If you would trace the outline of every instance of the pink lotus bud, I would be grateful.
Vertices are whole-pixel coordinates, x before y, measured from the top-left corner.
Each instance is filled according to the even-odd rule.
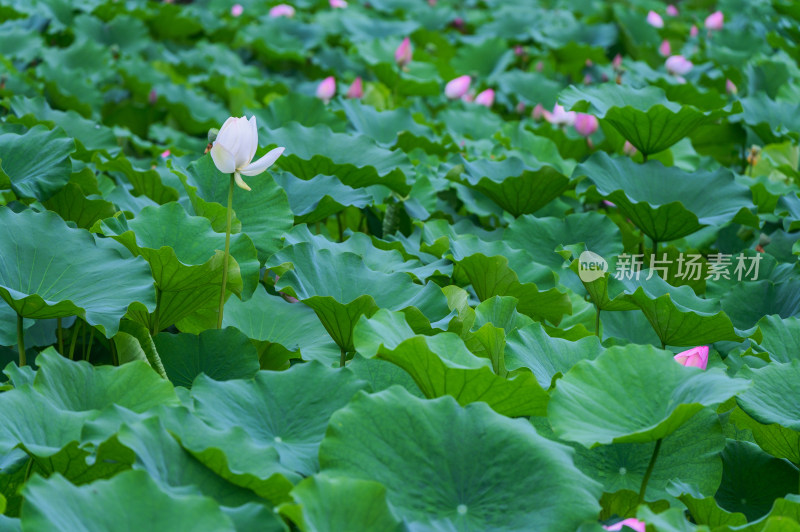
[[[356,99],[360,99],[363,95],[363,83],[361,78],[357,77],[350,86],[346,94],[346,98]]]
[[[646,523],[645,523],[634,518],[629,518],[614,524],[602,527],[606,530],[611,531],[621,531],[623,528],[623,526],[631,529],[637,532],[646,532]]]
[[[437,3],[437,0],[428,0],[428,3],[430,7],[435,7]]]
[[[237,17],[241,16],[244,10],[243,6],[240,4],[234,4],[231,9],[231,14],[233,17]]]
[[[591,67],[593,66],[593,62],[591,59],[587,58],[585,61],[585,66],[587,67]]]
[[[544,67],[544,65],[542,61],[538,61],[535,65],[535,68],[537,72],[542,72]]]
[[[517,113],[522,114],[525,112],[526,106],[524,102],[520,101],[516,106],[515,110],[516,110]]]
[[[463,29],[465,24],[463,18],[459,17],[456,17],[453,21],[452,23],[453,27],[459,30]]]
[[[607,82],[609,79],[608,75],[606,73],[602,73],[601,76],[601,82]]]
[[[659,54],[665,57],[669,56],[671,53],[671,46],[668,40],[664,40],[659,47]]]
[[[635,155],[638,151],[636,147],[632,145],[629,141],[626,140],[623,147],[623,153],[626,155],[631,157]]]
[[[318,86],[316,90],[316,96],[321,99],[326,103],[328,103],[332,97],[336,95],[336,82],[334,76],[329,76],[322,81]]]
[[[696,25],[692,25],[690,29],[690,37],[694,38],[698,36],[699,32],[699,30],[697,26]]]
[[[721,11],[717,11],[709,15],[705,20],[705,26],[708,30],[712,31],[721,30],[724,24],[724,16]]]
[[[602,200],[602,204],[608,207],[612,208],[616,208],[616,204],[606,200]]]
[[[342,9],[347,8],[348,4],[345,0],[329,0],[329,4],[331,8],[340,9]]]
[[[665,65],[668,72],[674,75],[682,76],[688,73],[693,67],[692,62],[680,55],[673,55],[666,60]]]
[[[533,119],[538,121],[545,117],[545,110],[541,104],[537,104],[532,111],[531,115]]]
[[[663,28],[664,24],[662,17],[657,13],[651,10],[647,15],[646,20],[648,24],[656,28]]]
[[[704,370],[707,368],[709,352],[708,346],[699,346],[686,351],[684,351],[674,356],[674,359],[683,366],[692,367],[697,367]]]
[[[544,115],[545,120],[555,125],[573,125],[575,122],[577,113],[571,111],[569,112],[565,111],[564,107],[556,103],[552,113],[545,110]]]
[[[395,52],[395,60],[399,67],[401,68],[405,66],[412,61],[412,49],[409,37],[405,37],[401,44],[397,48]]]
[[[159,155],[164,159],[170,156],[171,154],[170,150],[165,150]]]
[[[735,84],[729,79],[728,80],[727,78],[725,88],[726,86],[726,92],[734,95],[738,93],[738,90]]]
[[[494,102],[495,95],[495,91],[491,88],[483,91],[478,94],[475,98],[474,103],[485,106],[486,107],[491,108]]]
[[[583,79],[583,83],[584,85],[588,85],[592,83],[593,79],[591,75],[587,73],[584,77]]]
[[[448,82],[445,88],[445,96],[450,99],[458,99],[464,96],[469,90],[471,82],[471,77],[467,75],[463,75]]]
[[[582,113],[577,113],[574,122],[574,127],[579,134],[584,137],[589,137],[597,131],[599,126],[598,119],[593,115]]]
[[[621,54],[617,54],[614,58],[612,62],[613,67],[615,70],[619,70],[621,68],[622,64],[622,58]]]
[[[525,51],[523,47],[519,45],[516,45],[514,48],[514,52],[516,56],[521,56],[525,54]]]
[[[679,12],[676,6],[675,6],[671,4],[666,7],[666,14],[672,17],[675,17],[679,15]]]
[[[271,8],[269,12],[269,17],[273,18],[286,17],[290,18],[295,16],[295,10],[292,6],[285,4],[280,4]]]
[[[156,91],[157,90],[153,89],[149,92],[148,97],[148,102],[152,105],[156,104],[158,96]]]

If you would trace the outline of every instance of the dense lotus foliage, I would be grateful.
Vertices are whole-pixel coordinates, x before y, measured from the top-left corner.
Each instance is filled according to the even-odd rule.
[[[173,0],[0,0],[0,531],[554,531],[800,531],[800,68],[800,4],[793,0],[379,0]]]

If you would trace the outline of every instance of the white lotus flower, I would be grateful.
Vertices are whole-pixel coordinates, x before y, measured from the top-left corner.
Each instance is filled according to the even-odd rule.
[[[214,163],[221,172],[229,174],[233,172],[236,185],[250,192],[250,188],[243,180],[241,175],[254,176],[262,173],[274,163],[284,151],[284,147],[275,148],[253,163],[252,161],[258,147],[258,135],[255,115],[248,120],[246,117],[231,117],[226,120],[219,132],[210,151]]]

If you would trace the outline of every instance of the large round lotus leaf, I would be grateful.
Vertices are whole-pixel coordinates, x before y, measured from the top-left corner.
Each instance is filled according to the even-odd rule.
[[[202,374],[219,381],[252,378],[260,369],[257,352],[247,336],[233,328],[229,327],[221,330],[215,329],[208,330],[196,335],[186,333],[178,334],[161,333],[152,338],[170,381],[175,385],[190,388],[195,378]]]
[[[682,481],[694,486],[703,493],[714,493],[719,486],[722,475],[722,462],[718,455],[726,445],[717,414],[711,408],[706,408],[690,419],[676,431],[664,438],[657,460],[647,487],[646,499],[652,501],[672,498],[666,489],[671,482]],[[614,493],[621,490],[638,492],[652,455],[655,442],[645,443],[622,443],[600,446],[588,449],[578,444],[571,444],[576,450],[575,463],[578,468],[590,477],[602,483],[606,493]],[[550,427],[542,428],[543,419],[534,419],[534,425],[544,436]]]
[[[316,362],[296,366],[284,372],[259,372],[254,380],[218,382],[202,376],[195,380],[191,393],[197,416],[216,429],[240,427],[257,442],[274,447],[280,455],[282,464],[307,476],[317,471],[317,451],[332,413],[347,404],[356,392],[365,388],[366,384],[350,372],[327,368]]]
[[[603,152],[598,152],[575,169],[573,176],[589,176],[578,185],[578,193],[584,193],[591,189],[616,205],[619,210],[647,235],[659,242],[670,241],[693,233],[706,226],[717,227],[733,220],[743,210],[740,220],[758,224],[758,220],[747,210],[754,208],[751,190],[735,181],[733,173],[726,169],[720,169],[714,172],[687,172],[675,166],[668,167],[657,161],[650,161],[643,165],[635,163],[628,157],[611,157]],[[714,195],[699,194],[698,190],[714,190]]]
[[[225,243],[225,235],[213,231],[207,218],[188,215],[181,205],[173,202],[159,207],[146,207],[133,219],[128,221],[123,218],[114,218],[103,221],[101,227],[104,233],[124,245],[131,253],[140,255],[149,263],[158,289],[161,293],[158,318],[158,330],[166,328],[204,307],[218,305],[220,288],[222,280]],[[246,234],[239,233],[231,236],[227,288],[244,299],[248,299],[257,286],[259,277],[259,264],[254,244]],[[150,328],[154,325],[155,317],[136,313],[133,317]]]
[[[17,214],[7,208],[0,208],[0,257],[0,296],[18,313],[27,318],[54,318],[78,315],[110,337],[117,332],[120,320],[133,303],[138,302],[151,311],[155,308],[155,292],[149,266],[140,258],[125,258],[108,246],[101,246],[87,230],[69,228],[55,213],[26,210]]]
[[[646,154],[653,154],[665,150],[702,125],[716,121],[733,113],[740,112],[742,108],[739,103],[723,108],[702,109],[669,101],[662,89],[654,86],[638,88],[628,85],[619,85],[611,83],[606,83],[584,87],[572,86],[560,93],[559,101],[567,109],[588,112],[608,122],[640,151]]]
[[[79,530],[89,532],[106,532],[110,530],[122,532],[139,532],[143,530],[168,530],[174,532],[234,532],[235,528],[230,520],[212,499],[194,495],[175,495],[165,492],[143,471],[129,471],[120,474],[109,480],[98,481],[86,486],[76,487],[57,474],[47,479],[36,476],[27,482],[23,493],[25,498],[21,517],[23,529],[32,530]]]
[[[275,180],[287,194],[290,207],[295,216],[295,223],[311,223],[323,221],[330,216],[343,210],[348,206],[353,206],[360,209],[365,207],[371,203],[372,197],[365,189],[354,189],[343,184],[334,176],[319,175],[307,180],[297,178],[287,173],[280,173],[273,176]]]
[[[69,182],[72,167],[69,156],[75,149],[75,141],[69,138],[59,129],[49,130],[43,126],[37,125],[23,134],[8,133],[0,134],[0,189],[11,188],[18,198],[34,198],[44,202]]]
[[[270,255],[279,249],[281,235],[291,228],[292,216],[286,194],[271,177],[270,172],[245,178],[252,190],[246,191],[238,187],[234,187],[233,209],[237,218],[241,223],[242,231],[251,238],[259,252],[259,258],[262,262]],[[188,177],[184,178],[184,185],[196,210],[202,212],[204,202],[214,202],[226,207],[230,175],[221,173],[215,166],[210,156],[205,156],[191,164],[187,168]]]
[[[360,394],[347,406],[334,414],[320,449],[320,464],[328,475],[378,481],[387,488],[387,498],[394,512],[408,524],[410,529],[422,531],[523,530],[574,531],[581,522],[594,519],[599,511],[600,486],[575,469],[569,448],[541,437],[526,420],[512,420],[495,413],[485,405],[476,403],[461,408],[454,399],[447,397],[431,400],[419,400],[397,386],[373,395]]]
[[[548,416],[555,433],[559,438],[580,443],[587,447],[599,444],[620,443],[644,443],[663,438],[673,433],[704,407],[719,404],[747,388],[748,382],[742,379],[732,379],[720,370],[703,370],[678,364],[668,352],[656,349],[651,346],[629,345],[611,347],[594,360],[579,362],[557,383],[548,406]]]
[[[737,401],[743,410],[760,422],[766,424],[778,424],[789,429],[800,431],[800,360],[794,360],[786,364],[773,363],[759,369],[753,370],[744,366],[740,374],[752,381],[753,385],[749,390],[737,397]]]
[[[323,473],[306,479],[292,490],[291,495],[297,504],[285,504],[280,508],[280,512],[292,520],[302,532],[336,532],[348,530],[358,530],[364,532],[402,532],[407,530],[393,514],[386,501],[386,488],[378,482],[342,477],[333,477]]]

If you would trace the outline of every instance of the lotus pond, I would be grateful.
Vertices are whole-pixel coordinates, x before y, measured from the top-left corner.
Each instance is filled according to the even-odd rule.
[[[793,0],[464,0],[238,0],[0,0],[0,532],[38,531],[377,531],[800,531],[800,67],[800,4]]]

